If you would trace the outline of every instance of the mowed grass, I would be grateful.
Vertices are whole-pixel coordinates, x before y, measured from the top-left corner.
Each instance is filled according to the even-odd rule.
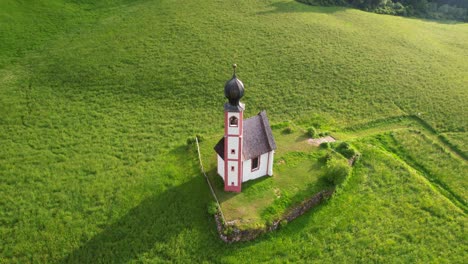
[[[431,261],[463,262],[466,257],[466,216],[416,174],[403,168],[392,157],[362,143],[363,163],[343,192],[326,205],[288,225],[285,229],[252,242],[236,245],[225,245],[218,239],[212,218],[205,211],[210,199],[209,191],[199,171],[195,153],[183,146],[187,137],[200,133],[210,136],[222,132],[223,84],[232,74],[230,64],[237,62],[239,76],[245,83],[246,117],[266,108],[272,123],[289,121],[308,127],[321,117],[337,129],[395,116],[417,113],[439,132],[456,133],[466,130],[466,124],[468,32],[467,24],[441,23],[372,14],[350,9],[310,7],[291,1],[103,1],[56,1],[0,1],[0,172],[0,262],[96,262],[207,261],[232,262],[284,260],[350,261],[355,259],[381,261]],[[463,148],[467,139],[458,136],[455,144]]]
[[[212,148],[222,136],[214,137],[201,143],[201,152],[203,164],[214,189],[227,222],[235,222],[236,226],[242,229],[249,228],[261,228],[280,218],[288,209],[319,192],[332,189],[333,185],[327,182],[324,177],[325,171],[325,155],[331,152],[311,145],[307,143],[307,138],[302,131],[286,134],[280,129],[274,129],[274,135],[278,148],[275,152],[274,175],[242,183],[242,193],[224,192],[224,182],[217,173],[217,167],[216,154]]]

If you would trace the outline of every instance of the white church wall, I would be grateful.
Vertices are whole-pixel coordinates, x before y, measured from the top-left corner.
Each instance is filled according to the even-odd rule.
[[[228,124],[227,123],[228,131],[228,135],[238,135],[239,133],[239,127],[240,119],[239,121],[240,115],[241,114],[237,113],[229,112],[229,115],[227,120]],[[234,116],[238,119],[238,125],[236,126],[230,126],[229,123],[230,118]]]
[[[220,175],[224,182],[224,161],[218,154],[217,156],[217,171],[218,175]]]
[[[228,149],[226,150],[228,154],[228,159],[238,159],[239,155],[238,157],[239,139],[239,137],[228,137]],[[234,150],[235,151],[233,155],[232,150]]]
[[[274,154],[274,150],[269,152],[268,170],[267,174],[270,176],[274,175],[273,174],[273,168]]]
[[[238,162],[236,161],[228,161],[228,183],[226,183],[230,186],[238,186]]]
[[[262,154],[259,158],[259,166],[258,170],[256,170],[252,171],[251,169],[252,159],[244,161],[243,168],[243,182],[250,180],[256,179],[263,176],[267,175],[268,161],[268,153],[264,153],[266,154]]]

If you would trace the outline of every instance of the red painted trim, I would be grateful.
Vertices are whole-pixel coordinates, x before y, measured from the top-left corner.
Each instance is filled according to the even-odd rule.
[[[243,134],[243,111],[239,112],[239,135],[242,136]]]
[[[239,145],[238,152],[239,166],[238,183],[239,189],[238,191],[240,192],[242,188],[243,176],[243,163],[242,159],[243,147],[243,111],[240,111],[239,114],[239,122],[238,120],[239,126]]]
[[[228,112],[225,112],[224,119],[225,124],[224,129],[224,135],[226,136],[228,133],[228,119],[227,121],[228,117]]]
[[[238,174],[238,186],[241,187],[242,183],[242,177],[243,173],[242,168],[242,161],[241,157],[242,149],[242,139],[240,136],[238,143],[238,150],[239,148],[238,155],[238,169],[239,167]]]
[[[226,136],[228,133],[228,129],[227,124],[228,120],[228,112],[225,112],[225,121],[224,146],[224,176],[225,190],[226,188],[226,183],[228,179],[228,152],[226,151],[228,146],[228,139]]]

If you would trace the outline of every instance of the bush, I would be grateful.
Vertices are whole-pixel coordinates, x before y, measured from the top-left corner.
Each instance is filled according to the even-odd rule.
[[[198,142],[200,143],[204,141],[204,139],[205,139],[203,135],[199,134],[197,134],[196,137],[198,138]]]
[[[383,14],[387,14],[405,16],[415,16],[436,19],[447,19],[463,21],[468,21],[468,1],[460,0],[456,1],[452,0],[401,0],[296,0],[309,5],[330,6],[351,6],[363,10]]]
[[[290,122],[286,121],[287,122],[276,123],[271,125],[271,128],[274,129],[279,129],[288,127],[290,124]]]
[[[335,157],[332,157],[327,160],[325,177],[328,182],[336,186],[342,183],[347,177],[350,171],[350,167],[347,162],[347,161],[343,159],[339,159]]]
[[[282,131],[284,135],[285,134],[290,134],[294,132],[293,128],[291,127],[287,127]]]
[[[218,207],[216,203],[217,202],[211,201],[207,206],[207,208],[208,214],[213,215],[215,215],[218,211]]]
[[[187,145],[189,145],[189,146],[195,143],[196,142],[195,137],[188,137],[186,141]]]
[[[321,132],[317,135],[320,137],[324,137],[329,135],[331,134],[327,131],[323,131],[325,132]]]
[[[345,142],[342,142],[336,147],[336,151],[343,155],[345,157],[349,159],[350,158],[351,158],[357,154],[357,152],[349,143]]]
[[[309,127],[307,130],[307,133],[308,137],[313,138],[315,138],[317,136],[317,132],[315,128],[312,126],[313,127]]]
[[[289,222],[285,219],[284,219],[280,221],[279,226],[280,228],[284,228],[288,223]]]
[[[231,226],[226,226],[226,227],[223,231],[224,235],[231,235],[234,231],[233,227]]]
[[[204,137],[202,135],[198,134],[194,137],[188,137],[186,141],[187,145],[189,145],[189,146],[196,143],[196,138],[198,138],[198,142],[200,143],[204,141]]]

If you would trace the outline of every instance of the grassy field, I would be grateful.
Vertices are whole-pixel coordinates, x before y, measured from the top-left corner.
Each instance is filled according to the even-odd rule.
[[[206,184],[199,171],[196,154],[185,146],[186,138],[199,133],[209,137],[223,132],[223,84],[231,76],[231,63],[238,63],[238,75],[245,83],[246,117],[266,108],[272,124],[290,121],[302,127],[314,126],[337,131],[399,116],[418,114],[435,132],[428,137],[443,133],[453,145],[466,152],[468,81],[468,24],[438,22],[379,15],[343,8],[310,7],[291,1],[216,1],[140,0],[102,1],[78,0],[24,1],[0,0],[0,262],[115,262],[204,261],[229,263],[269,261],[366,262],[435,262],[462,263],[467,257],[466,214],[443,193],[434,188],[423,173],[390,150],[379,147],[380,141],[374,137],[385,129],[355,136],[345,131],[363,155],[345,189],[329,202],[278,231],[248,243],[226,245],[217,238],[214,222],[205,209],[211,198]],[[461,188],[466,169],[458,175],[436,172],[437,164],[425,159],[412,144],[419,144],[451,169],[452,160],[421,138],[397,138],[408,154],[447,184],[457,196],[467,197]]]

